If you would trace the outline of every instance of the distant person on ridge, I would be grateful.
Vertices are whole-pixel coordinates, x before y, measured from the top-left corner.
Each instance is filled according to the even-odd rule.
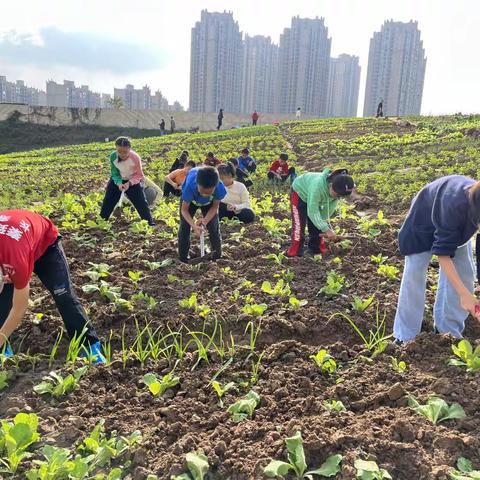
[[[383,98],[379,103],[377,109],[376,118],[383,117]]]
[[[257,167],[255,160],[249,155],[249,151],[246,147],[241,151],[241,155],[238,158],[238,167],[239,169],[244,171],[245,172],[249,172],[251,173],[255,171]]]
[[[217,129],[218,131],[221,127],[223,123],[224,114],[223,113],[223,109],[220,109],[218,115],[218,122]]]
[[[296,120],[300,120],[301,118],[301,107],[298,107],[296,111]]]
[[[176,124],[175,120],[173,116],[171,116],[170,119],[170,130],[172,134],[175,133],[176,128]]]
[[[103,219],[108,220],[121,197],[123,192],[134,206],[141,218],[147,221],[149,225],[153,226],[154,224],[150,210],[145,196],[144,187],[144,175],[141,160],[138,154],[131,149],[131,143],[129,138],[125,137],[118,137],[115,142],[116,150],[110,156],[111,177],[107,185],[104,199],[102,205],[100,215]]]
[[[274,161],[270,167],[269,171],[267,172],[267,176],[270,183],[274,183],[283,182],[290,178],[291,182],[295,180],[296,176],[295,167],[288,167],[288,155],[285,153],[281,153],[278,160]]]
[[[351,195],[356,185],[346,169],[339,169],[332,171],[327,167],[321,173],[313,172],[306,173],[296,178],[292,185],[291,200],[292,226],[292,243],[287,253],[288,257],[302,256],[304,251],[305,235],[305,228],[308,224],[309,237],[308,248],[313,255],[327,252],[323,236],[335,242],[337,237],[329,221],[336,209],[339,198]]]
[[[165,135],[166,131],[165,133],[165,121],[162,117],[160,124],[159,122],[160,134],[161,136]]]
[[[252,125],[255,126],[256,126],[259,118],[259,115],[256,110],[255,110],[252,115]]]
[[[80,357],[91,357],[92,363],[104,363],[100,342],[75,292],[70,275],[69,268],[57,229],[50,220],[36,213],[25,210],[0,210],[0,356],[3,360],[13,356],[11,346],[5,344],[12,333],[19,327],[28,308],[32,273],[36,274],[44,286],[49,291],[55,302],[70,338],[78,338],[82,336],[83,350]],[[30,339],[30,342],[38,342],[38,339]]]

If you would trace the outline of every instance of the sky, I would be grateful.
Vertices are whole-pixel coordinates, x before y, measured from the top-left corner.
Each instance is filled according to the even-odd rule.
[[[29,85],[45,90],[45,81],[50,78],[62,84],[63,79],[74,80],[78,85],[87,84],[92,90],[107,93],[131,83],[137,88],[149,85],[153,92],[159,88],[172,104],[176,99],[188,108],[191,29],[200,18],[201,10],[216,11],[231,11],[244,34],[270,36],[276,44],[285,27],[290,27],[292,17],[298,15],[303,18],[324,17],[332,40],[332,57],[344,53],[359,56],[361,68],[359,115],[362,111],[370,40],[374,31],[379,31],[383,22],[388,19],[399,21],[417,20],[427,57],[427,63],[422,108],[422,114],[465,113],[480,113],[480,0],[297,0],[293,2],[273,0],[52,0],[0,0],[0,75],[6,75],[9,80],[23,79]]]

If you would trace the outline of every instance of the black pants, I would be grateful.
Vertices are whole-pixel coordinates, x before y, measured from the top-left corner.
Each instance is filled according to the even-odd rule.
[[[288,179],[292,177],[291,176],[295,174],[295,169],[294,167],[290,167],[287,175],[282,175],[280,180],[273,172],[269,171],[267,174],[269,181],[273,183],[280,182],[284,182]]]
[[[133,205],[142,219],[148,221],[149,225],[153,225],[154,224],[148,204],[145,196],[144,189],[142,184],[134,184],[136,185],[131,185],[125,193],[126,195]],[[110,179],[107,185],[106,191],[101,210],[100,215],[103,219],[108,220],[114,209],[120,199],[122,193],[112,179]]]
[[[70,338],[73,338],[76,334],[78,338],[82,333],[85,326],[87,328],[84,339],[84,343],[91,345],[99,341],[99,340],[93,328],[88,322],[88,318],[74,290],[71,280],[68,264],[60,240],[58,240],[48,248],[42,257],[37,260],[34,265],[34,271],[44,285],[53,297],[66,329]],[[0,295],[0,327],[4,324],[12,307],[14,288],[12,284],[6,284],[4,289]]]
[[[221,127],[223,122],[221,121],[223,120],[218,120],[217,130],[219,130]]]
[[[183,262],[187,262],[190,248],[190,240],[191,228],[184,218],[181,212],[182,204],[182,200],[180,203],[180,225],[178,233],[178,239],[179,259]],[[218,213],[207,225],[213,260],[221,257],[221,250],[222,242],[221,238]],[[198,208],[200,208],[203,216],[206,216],[212,204],[208,204],[200,207],[192,203],[189,205],[189,212],[192,217],[193,218]]]
[[[252,125],[255,126],[257,125],[257,120],[252,120]]]
[[[166,182],[165,182],[163,190],[163,197],[166,198],[171,194],[177,197],[178,197],[181,195],[181,191],[180,190],[176,190],[173,186]]]
[[[252,209],[246,208],[242,209],[240,212],[236,213],[227,209],[227,205],[224,203],[220,203],[219,210],[219,219],[225,218],[225,217],[230,219],[234,218],[238,218],[242,223],[252,223],[255,219],[255,215]]]

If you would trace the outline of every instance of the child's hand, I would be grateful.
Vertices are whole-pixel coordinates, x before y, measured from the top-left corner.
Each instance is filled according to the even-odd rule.
[[[333,241],[337,240],[337,236],[333,230],[328,230],[325,234],[325,235],[329,240]]]
[[[193,228],[195,234],[199,237],[200,237],[204,230],[204,227],[199,225],[195,225]]]

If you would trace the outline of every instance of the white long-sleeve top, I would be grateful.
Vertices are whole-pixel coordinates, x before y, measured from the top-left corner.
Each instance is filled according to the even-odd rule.
[[[222,199],[222,203],[229,204],[235,206],[237,210],[241,210],[245,208],[250,208],[250,200],[249,193],[246,187],[243,183],[237,181],[233,181],[233,184],[229,186],[225,186],[227,191],[227,195]]]

